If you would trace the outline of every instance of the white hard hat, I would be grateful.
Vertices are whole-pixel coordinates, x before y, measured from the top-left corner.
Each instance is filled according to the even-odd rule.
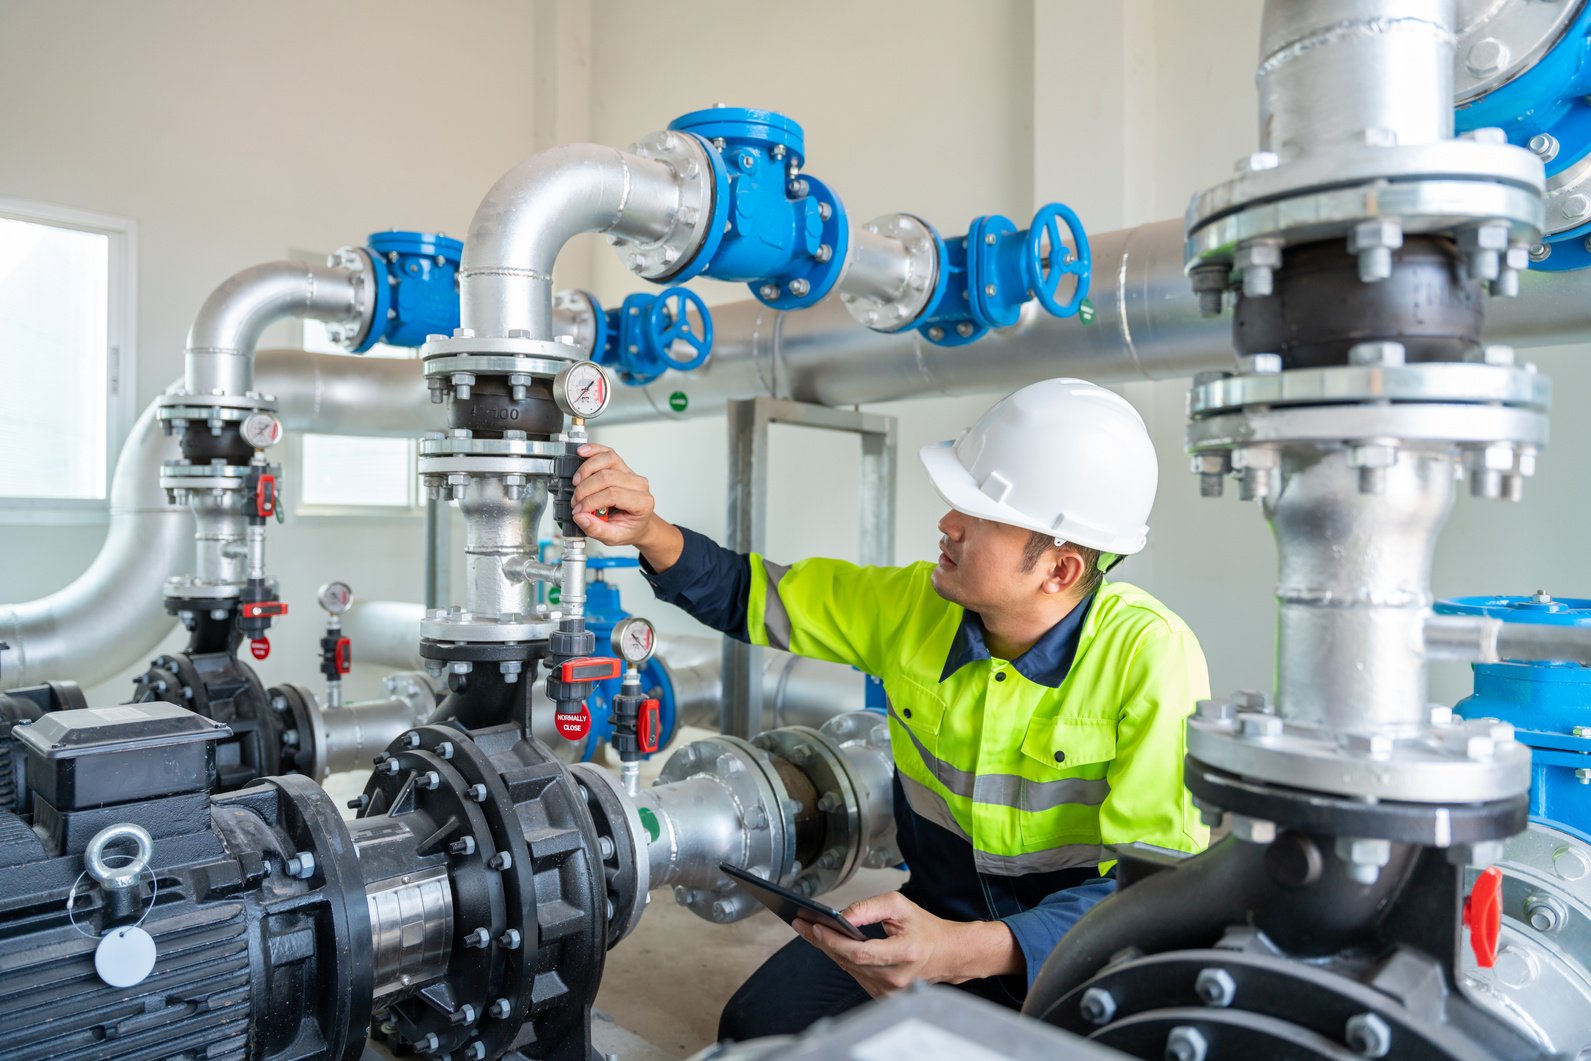
[[[1115,393],[1080,379],[1062,378],[1033,383],[1003,398],[957,439],[927,445],[919,452],[935,489],[950,507],[968,515],[1049,534],[1062,541],[1115,554],[1132,554],[1144,548],[1158,477],[1156,456],[1144,422],[1132,405]]]

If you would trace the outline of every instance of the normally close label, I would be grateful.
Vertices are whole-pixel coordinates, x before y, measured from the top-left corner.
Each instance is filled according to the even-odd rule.
[[[910,1018],[857,1044],[850,1052],[850,1057],[856,1061],[922,1061],[926,1058],[954,1058],[958,1061],[1004,1061],[1006,1055],[988,1049],[972,1041],[937,1027],[917,1018]]]
[[[585,737],[591,726],[591,716],[583,704],[578,712],[555,712],[555,723],[559,733],[566,739],[573,741]]]

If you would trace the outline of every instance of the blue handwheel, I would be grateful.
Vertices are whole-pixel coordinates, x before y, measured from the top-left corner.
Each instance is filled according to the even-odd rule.
[[[1091,259],[1087,235],[1076,213],[1062,203],[1049,203],[1036,212],[1028,233],[1023,264],[1024,279],[1038,302],[1052,315],[1063,318],[1075,315],[1088,294],[1091,271]],[[1076,288],[1070,299],[1064,303],[1058,302],[1057,293],[1063,280],[1067,276],[1077,277]],[[1061,226],[1063,222],[1076,249],[1075,254],[1065,245]]]
[[[654,351],[672,368],[683,371],[694,369],[704,364],[710,355],[713,336],[711,315],[704,300],[692,290],[682,287],[675,287],[668,290],[654,301],[648,312],[648,330]],[[673,356],[672,349],[676,343],[684,343],[692,353],[683,358]],[[693,329],[689,315],[694,306],[702,321],[700,335]]]

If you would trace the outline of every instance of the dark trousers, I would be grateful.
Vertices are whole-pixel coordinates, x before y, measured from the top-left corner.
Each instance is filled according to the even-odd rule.
[[[722,1012],[718,1034],[720,1040],[742,1041],[766,1036],[799,1034],[821,1018],[838,1015],[870,1001],[867,993],[855,979],[821,951],[798,936],[770,957],[733,995]],[[974,980],[955,986],[991,1001],[1016,1009],[1020,1007],[1025,993],[1025,978],[1017,976]],[[881,925],[864,926],[862,931],[872,938],[884,938]]]

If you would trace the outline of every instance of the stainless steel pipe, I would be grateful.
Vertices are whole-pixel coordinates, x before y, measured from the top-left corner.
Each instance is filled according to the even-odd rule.
[[[442,407],[430,402],[417,360],[351,357],[344,355],[312,353],[291,349],[263,349],[255,358],[255,389],[277,399],[279,417],[286,432],[413,438],[419,430],[446,427]]]

